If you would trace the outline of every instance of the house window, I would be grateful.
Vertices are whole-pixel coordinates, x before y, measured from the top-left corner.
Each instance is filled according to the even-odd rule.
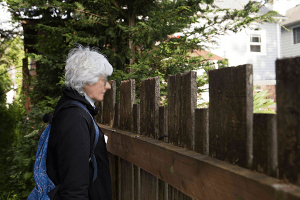
[[[296,27],[298,28],[293,28],[293,34],[294,44],[300,43],[300,27]]]
[[[261,45],[261,35],[259,34],[251,34],[250,37],[250,52],[262,52]]]

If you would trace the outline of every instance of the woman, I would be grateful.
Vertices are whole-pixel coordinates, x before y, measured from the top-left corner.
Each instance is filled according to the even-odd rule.
[[[111,88],[110,84],[107,80],[107,76],[111,75],[114,70],[106,58],[95,50],[85,47],[80,46],[71,50],[66,60],[65,73],[65,87],[63,89],[63,93],[56,107],[49,138],[47,157],[47,172],[49,177],[55,185],[59,185],[58,189],[54,196],[54,199],[69,200],[77,199],[86,200],[111,200],[112,196],[111,191],[111,180],[106,146],[103,134],[98,126],[100,133],[97,145],[94,150],[97,166],[97,170],[94,170],[93,162],[90,161],[91,153],[95,138],[95,128],[91,116],[82,108],[71,103],[64,103],[67,102],[76,101],[84,105],[92,116],[97,115],[98,110],[94,105],[95,102],[103,100],[105,92]],[[93,182],[94,172],[96,171],[97,177]],[[60,110],[56,110],[64,104]]]

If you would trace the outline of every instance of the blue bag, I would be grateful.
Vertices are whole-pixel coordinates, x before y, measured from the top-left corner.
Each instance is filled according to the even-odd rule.
[[[54,197],[54,195],[60,186],[55,186],[48,176],[46,167],[47,153],[48,142],[51,128],[51,124],[49,124],[43,132],[40,137],[37,150],[35,162],[34,167],[34,173],[35,187],[30,194],[26,200],[49,200]],[[94,168],[93,182],[97,176],[97,166],[96,159],[94,154],[94,150],[97,144],[99,136],[99,130],[97,125],[93,118],[87,109],[84,105],[76,101],[71,101],[72,104],[77,105],[84,109],[90,115],[93,120],[94,125],[96,133],[93,147],[89,161],[93,162]],[[59,107],[56,113],[67,104],[71,102],[66,102],[61,106]]]

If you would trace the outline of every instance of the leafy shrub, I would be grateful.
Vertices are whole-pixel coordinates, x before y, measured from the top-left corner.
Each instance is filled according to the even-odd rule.
[[[257,87],[256,85],[253,90],[254,91],[253,96],[253,113],[274,113],[276,112],[268,107],[276,104],[273,99],[267,99],[267,97],[271,94],[266,92],[268,92],[267,90],[261,91],[256,91]]]

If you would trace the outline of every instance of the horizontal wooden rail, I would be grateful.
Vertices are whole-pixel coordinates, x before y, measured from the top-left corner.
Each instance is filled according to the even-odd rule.
[[[195,199],[212,200],[220,199],[225,200],[240,200],[238,199],[249,200],[257,199],[264,200],[270,200],[287,199],[300,200],[300,187],[292,184],[282,183],[280,180],[234,165],[182,148],[147,137],[138,135],[100,124],[102,130],[108,137],[107,149],[111,153],[124,159],[148,172],[189,196]]]

